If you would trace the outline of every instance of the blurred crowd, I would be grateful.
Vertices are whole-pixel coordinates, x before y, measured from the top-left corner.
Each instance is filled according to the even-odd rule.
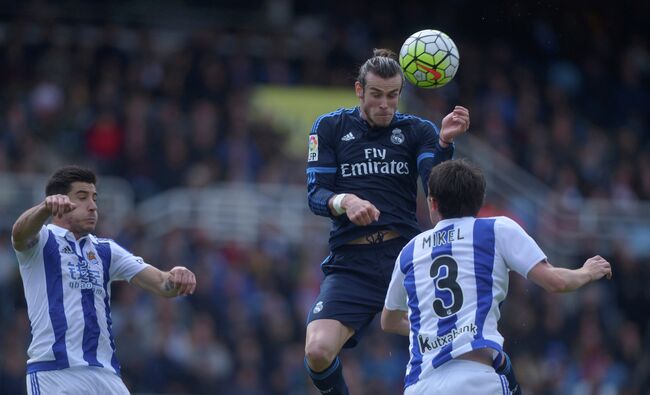
[[[250,90],[257,84],[342,86],[352,88],[357,68],[375,46],[398,50],[404,38],[418,29],[437,27],[449,33],[460,49],[461,67],[454,83],[440,91],[406,90],[410,110],[438,122],[457,102],[471,109],[473,133],[575,205],[585,198],[604,198],[623,203],[650,199],[650,111],[650,54],[642,4],[600,8],[597,2],[575,14],[550,3],[482,8],[460,0],[438,8],[435,16],[415,12],[417,1],[372,8],[368,3],[335,1],[323,11],[312,1],[294,3],[292,12],[264,29],[220,27],[184,30],[109,21],[100,24],[64,18],[57,14],[36,18],[25,16],[0,19],[0,173],[49,173],[58,165],[73,162],[94,166],[100,174],[123,177],[131,184],[138,202],[174,187],[202,187],[226,181],[304,184],[304,163],[286,154],[286,131],[275,129],[249,112]],[[133,393],[249,395],[315,394],[303,370],[304,323],[322,276],[318,265],[327,252],[325,239],[291,243],[269,230],[252,245],[216,242],[200,231],[172,231],[153,244],[136,221],[116,234],[105,234],[164,270],[183,263],[198,275],[197,294],[178,300],[160,300],[124,284],[113,284],[113,325],[125,382]],[[631,253],[622,239],[610,257],[615,278],[595,284],[574,295],[549,295],[523,279],[513,276],[500,327],[526,394],[650,394],[650,264]],[[25,394],[25,362],[30,329],[8,228],[0,231],[0,353],[0,394]],[[376,322],[359,347],[341,354],[352,394],[401,394],[408,340],[380,332]],[[268,9],[288,4],[292,2],[268,1]],[[583,258],[598,249],[588,244]]]

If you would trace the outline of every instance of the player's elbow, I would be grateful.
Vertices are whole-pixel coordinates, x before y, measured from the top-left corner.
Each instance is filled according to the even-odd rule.
[[[381,317],[381,327],[384,332],[391,333],[400,333],[400,327],[401,319],[397,320],[394,313],[386,309],[383,309]]]
[[[542,261],[533,267],[528,274],[528,278],[543,288],[548,292],[553,293],[559,293],[571,290],[570,276],[570,272],[565,269],[555,268],[546,261]]]
[[[12,228],[11,235],[11,239],[13,244],[16,245],[16,243],[20,244],[22,242],[21,235],[15,223]]]
[[[311,191],[310,191],[307,196],[307,200],[308,206],[311,212],[318,215],[319,213],[319,207],[313,192]]]
[[[18,224],[18,221],[12,226],[11,239],[12,244],[15,249],[20,251],[25,249],[27,245],[29,240],[25,232]]]
[[[386,309],[385,308],[382,312],[380,320],[381,329],[386,332],[390,332],[390,330],[391,326],[388,318],[388,314]]]
[[[397,331],[395,325],[382,319],[381,322],[381,327],[384,332],[391,333],[396,333]]]
[[[315,202],[313,201],[311,197],[308,197],[308,206],[311,212],[314,214],[318,215],[319,213],[319,211],[317,207]]]

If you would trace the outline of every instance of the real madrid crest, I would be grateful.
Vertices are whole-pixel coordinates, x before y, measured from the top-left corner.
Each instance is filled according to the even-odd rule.
[[[402,129],[396,128],[392,130],[391,141],[394,144],[398,145],[403,143],[405,139],[405,137],[401,130]]]

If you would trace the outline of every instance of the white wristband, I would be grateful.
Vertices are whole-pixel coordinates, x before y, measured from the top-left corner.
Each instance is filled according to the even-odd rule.
[[[340,215],[346,212],[346,211],[341,205],[343,198],[347,195],[344,193],[335,196],[332,202],[332,206],[334,211],[339,215]]]

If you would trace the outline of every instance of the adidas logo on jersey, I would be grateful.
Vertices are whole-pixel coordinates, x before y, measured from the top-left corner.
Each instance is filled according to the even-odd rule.
[[[353,132],[349,132],[341,138],[341,141],[350,141],[355,139],[355,136],[351,133]]]
[[[74,254],[75,252],[69,246],[65,246],[61,251],[61,253],[68,254]]]

